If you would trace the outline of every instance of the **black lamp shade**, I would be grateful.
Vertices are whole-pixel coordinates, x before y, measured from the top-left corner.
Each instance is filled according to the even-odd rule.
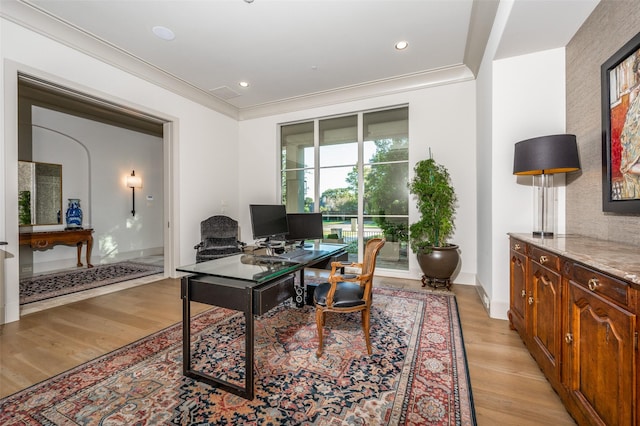
[[[580,164],[579,160],[576,140],[576,136],[571,134],[561,134],[538,137],[524,140],[515,144],[513,175],[534,175],[564,173],[576,171],[580,169]]]

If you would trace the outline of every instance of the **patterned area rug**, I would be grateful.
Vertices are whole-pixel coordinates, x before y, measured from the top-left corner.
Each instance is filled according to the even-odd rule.
[[[148,264],[125,261],[116,263],[103,265],[71,271],[67,271],[21,279],[19,284],[20,288],[20,304],[25,304],[95,288],[163,272],[163,267]]]
[[[402,425],[472,425],[476,423],[455,296],[451,295],[376,288],[371,324],[372,356],[367,355],[358,315],[328,314],[324,354],[318,359],[315,355],[317,341],[313,307],[295,308],[290,302],[281,305],[255,321],[256,399],[250,401],[182,376],[181,324],[177,324],[102,357],[0,400],[0,424],[5,425],[107,425]],[[212,375],[218,367],[227,370],[227,380],[244,381],[244,353],[243,316],[236,312],[214,307],[194,318],[192,349],[202,369]]]

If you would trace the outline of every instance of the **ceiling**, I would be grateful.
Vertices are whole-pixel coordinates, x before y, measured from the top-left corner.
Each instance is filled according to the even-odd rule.
[[[81,34],[95,45],[89,49],[99,56],[95,43],[100,43],[102,51],[110,50],[110,61],[156,80],[165,86],[172,85],[197,94],[199,100],[208,100],[231,111],[241,111],[331,94],[355,97],[358,89],[406,87],[436,78],[475,78],[496,14],[498,0],[166,0],[1,0],[4,6],[14,3],[64,25],[66,32],[57,32],[70,45],[69,34]],[[514,0],[495,58],[507,57],[565,46],[596,5],[599,0]],[[153,26],[163,26],[172,30],[176,37],[170,41],[159,39],[152,32]],[[393,46],[400,40],[408,41],[409,47],[401,52]],[[13,11],[6,6],[2,16],[9,18]],[[239,87],[239,81],[248,81],[249,88]],[[21,24],[26,20],[12,19]]]

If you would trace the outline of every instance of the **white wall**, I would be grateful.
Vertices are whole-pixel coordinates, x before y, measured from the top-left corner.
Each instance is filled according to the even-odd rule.
[[[239,216],[244,242],[252,241],[248,205],[252,203],[278,203],[279,189],[278,124],[295,121],[356,112],[364,110],[404,104],[409,104],[410,179],[413,175],[413,165],[418,161],[428,157],[428,149],[431,148],[434,158],[448,168],[459,199],[456,221],[456,232],[452,240],[460,246],[462,260],[461,271],[454,282],[470,284],[474,283],[476,270],[476,224],[475,81],[468,81],[415,91],[281,114],[240,122],[239,145],[242,153],[239,166]],[[419,278],[421,273],[414,255],[409,257],[409,273],[387,270],[375,270],[382,275]],[[413,200],[410,212],[410,223],[418,219]]]
[[[479,282],[490,299],[490,316],[506,319],[509,302],[509,260],[508,232],[530,233],[532,229],[533,194],[531,177],[516,177],[512,175],[514,144],[521,140],[543,135],[565,133],[565,61],[564,48],[560,48],[492,62],[491,91],[491,123],[482,122],[484,130],[491,128],[490,149],[490,179],[487,175],[488,170],[483,169],[481,178],[485,184],[490,181],[489,196],[485,197],[488,187],[483,187],[479,210],[484,213],[480,221],[484,224],[490,223],[490,232],[484,229],[480,238],[491,238],[481,243],[483,255],[479,262]],[[565,203],[564,180],[562,176],[556,176],[557,194],[557,233],[564,233]]]
[[[161,138],[34,106],[32,114],[33,132],[33,160],[61,164],[63,173],[63,225],[46,228],[64,229],[64,216],[68,198],[80,198],[83,212],[83,227],[94,229],[94,243],[91,260],[94,265],[138,257],[148,254],[162,253],[163,243],[164,192],[163,187],[163,143]],[[36,273],[76,265],[76,247],[57,246],[50,250],[33,252],[33,272]],[[136,215],[132,217],[132,192],[125,184],[125,180],[132,170],[142,179],[143,188],[136,190]],[[21,259],[21,271],[26,266]],[[152,196],[153,200],[147,200],[147,195]],[[20,252],[31,249],[23,247]]]
[[[176,264],[186,264],[195,260],[193,245],[199,241],[199,222],[221,209],[221,199],[227,203],[227,215],[236,216],[238,203],[238,125],[237,121],[82,53],[4,19],[0,19],[0,48],[3,78],[0,84],[0,94],[3,99],[2,123],[3,133],[0,140],[0,152],[4,152],[4,185],[0,189],[5,205],[0,217],[0,236],[4,236],[9,243],[6,247],[7,257],[5,261],[4,306],[0,306],[0,320],[13,321],[19,318],[18,291],[17,147],[17,72],[22,71],[62,85],[106,99],[119,104],[163,118],[173,123],[171,134],[165,135],[164,158],[166,176],[164,187],[167,195],[164,222],[171,223],[169,240],[175,242],[164,255],[172,257],[171,274]]]

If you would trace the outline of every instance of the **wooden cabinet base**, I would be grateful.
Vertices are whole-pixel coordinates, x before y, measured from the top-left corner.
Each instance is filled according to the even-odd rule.
[[[625,278],[634,276],[636,272],[614,274],[614,269],[600,263],[592,264],[588,259],[606,259],[601,251],[590,253],[583,247],[605,247],[610,244],[612,253],[620,253],[620,246],[613,243],[596,244],[591,239],[578,246],[578,253],[573,253],[566,245],[541,239],[527,238],[520,239],[510,235],[510,303],[509,318],[511,327],[516,330],[549,381],[563,401],[568,411],[580,425],[640,425],[639,405],[637,399],[640,394],[638,356],[638,294],[640,284]],[[631,269],[640,264],[640,258],[629,263]]]

